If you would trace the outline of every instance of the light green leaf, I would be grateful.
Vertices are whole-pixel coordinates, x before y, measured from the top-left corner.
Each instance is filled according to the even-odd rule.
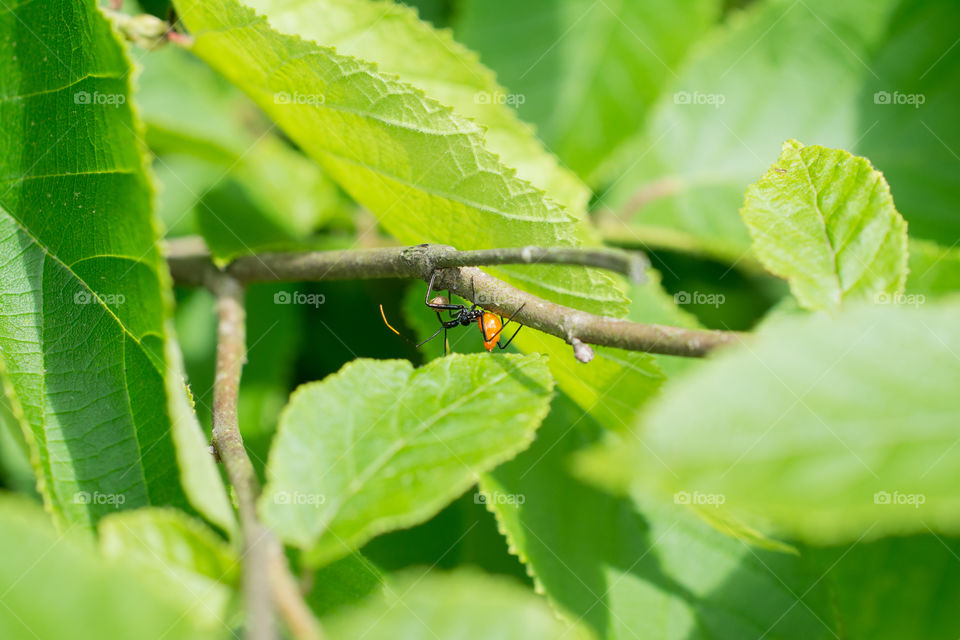
[[[0,638],[29,638],[35,640],[104,640],[139,640],[162,637],[166,640],[200,640],[222,637],[223,627],[217,633],[198,625],[190,613],[197,603],[189,603],[143,577],[137,569],[104,562],[88,539],[75,530],[57,534],[50,525],[48,516],[37,506],[6,496],[0,496],[0,579],[0,591],[3,595],[0,610]],[[55,587],[56,598],[51,600],[50,595]]]
[[[493,577],[474,571],[462,570],[448,574],[408,572],[401,574],[385,588],[384,593],[352,609],[324,621],[326,631],[332,640],[352,640],[358,638],[369,640],[434,640],[438,638],[484,638],[506,640],[554,640],[558,638],[573,640],[586,640],[592,636],[583,628],[575,623],[559,621],[542,599],[513,581],[503,577]]]
[[[195,223],[195,209],[201,196],[222,178],[224,171],[222,166],[217,162],[187,154],[173,153],[165,155],[154,163],[153,172],[158,192],[156,202],[157,217],[163,224],[169,237],[185,236],[198,233]]]
[[[165,384],[167,374],[164,353],[167,276],[151,211],[151,191],[144,168],[137,121],[129,103],[131,66],[121,45],[93,1],[60,1],[43,3],[17,1],[0,14],[0,120],[5,124],[0,147],[0,354],[9,383],[7,389],[30,442],[41,492],[59,524],[91,524],[116,509],[152,505],[188,506],[179,479]]]
[[[649,398],[655,394],[665,379],[653,356],[649,354],[593,345],[594,359],[586,365],[575,358],[572,347],[558,338],[537,331],[523,330],[515,341],[519,348],[532,353],[540,353],[549,356],[552,374],[559,388],[579,405],[584,413],[590,413],[607,428],[618,431],[627,428],[635,414]]]
[[[247,4],[265,16],[276,30],[337,48],[337,52],[376,63],[382,73],[395,74],[405,82],[423,90],[426,94],[485,127],[485,141],[488,149],[499,156],[504,164],[517,169],[517,175],[542,189],[577,217],[585,211],[589,190],[572,172],[560,166],[556,158],[545,150],[530,126],[521,121],[512,107],[517,96],[510,96],[497,83],[493,73],[479,62],[476,54],[454,40],[449,31],[435,29],[418,19],[414,10],[389,0],[315,0],[307,4],[296,0],[249,0]]]
[[[267,483],[259,506],[263,518],[285,541],[306,550],[313,563],[320,565],[339,558],[378,534],[425,521],[476,482],[478,475],[526,448],[547,411],[553,384],[543,357],[481,354],[441,358],[415,371],[408,361],[355,360],[327,379],[299,387],[284,410],[267,466]]]
[[[111,515],[100,521],[98,528],[101,553],[115,563],[137,569],[144,579],[155,585],[163,585],[164,591],[181,600],[183,605],[197,621],[216,630],[228,619],[228,608],[238,582],[240,561],[235,551],[204,524],[177,510],[148,508]]]
[[[159,214],[170,229],[181,234],[200,231],[215,257],[224,261],[236,256],[298,243],[345,209],[345,197],[316,164],[271,131],[270,123],[247,97],[192,54],[178,47],[166,47],[145,53],[141,59],[145,69],[140,79],[137,100],[143,107],[149,145],[157,156],[154,165],[160,184]]]
[[[563,615],[582,619],[603,639],[656,638],[660,640],[738,640],[763,637],[803,640],[834,638],[833,632],[807,607],[816,607],[821,592],[811,589],[817,576],[805,576],[796,556],[759,549],[714,530],[684,506],[662,502],[643,495],[610,495],[577,478],[579,454],[592,449],[605,437],[604,429],[560,395],[530,449],[484,476],[481,486],[513,552],[526,564],[536,583]]]
[[[658,3],[645,0],[622,0],[608,3],[589,0],[555,0],[551,2],[512,2],[508,0],[471,0],[464,3],[457,17],[457,36],[478,52],[512,91],[521,116],[537,125],[542,137],[560,158],[587,180],[599,165],[641,126],[648,111],[664,87],[677,74],[690,46],[707,31],[718,15],[721,3],[714,0],[698,0],[675,3]]]
[[[180,217],[192,211],[196,230],[202,235],[216,262],[222,265],[239,256],[271,251],[304,250],[311,247],[311,237],[337,216],[348,218],[349,210],[346,198],[314,162],[274,136],[269,135],[252,142],[245,152],[217,170],[213,181],[198,191],[191,191],[187,209],[175,214]],[[191,186],[180,183],[187,190]]]
[[[485,146],[483,128],[394,76],[379,72],[373,64],[271,29],[266,20],[234,0],[179,0],[175,5],[195,39],[193,51],[249,95],[353,197],[377,215],[384,227],[404,243],[444,242],[462,249],[533,244],[577,246],[583,233],[580,221],[533,185],[521,179]],[[625,299],[612,277],[598,270],[555,266],[530,266],[499,269],[525,290],[567,305],[616,316],[625,313]]]
[[[909,246],[909,274],[906,286],[907,297],[903,300],[913,302],[919,299],[915,296],[939,296],[960,293],[960,249],[943,247],[931,242],[912,239]]]
[[[785,139],[795,138],[866,156],[885,175],[912,235],[933,239],[949,247],[960,235],[960,218],[954,213],[960,196],[960,182],[954,179],[960,169],[960,129],[953,114],[960,95],[957,73],[960,48],[953,47],[960,6],[951,0],[903,1],[762,0],[732,14],[726,24],[696,50],[679,78],[660,100],[643,134],[607,170],[612,189],[600,199],[645,241],[692,244],[734,263],[749,250],[749,237],[737,214],[745,188],[767,169],[769,159]],[[925,96],[924,104],[895,103],[919,95]]]
[[[138,62],[144,67],[136,82],[136,97],[147,131],[146,139],[152,151],[160,154],[191,151],[195,156],[223,163],[225,168],[244,153],[257,138],[268,133],[269,123],[250,100],[200,60],[181,47],[163,47],[139,53]]]
[[[171,436],[175,444],[177,460],[180,467],[180,480],[192,506],[210,521],[232,535],[236,532],[237,524],[235,515],[224,484],[199,424],[193,403],[193,397],[185,387],[184,370],[181,353],[174,340],[175,332],[172,321],[167,321],[167,334],[172,338],[167,341],[166,352],[168,366],[167,387]]]
[[[646,461],[639,466],[671,491],[699,492],[725,496],[724,506],[755,521],[768,521],[778,531],[816,542],[844,541],[895,533],[960,531],[960,504],[956,491],[960,453],[955,447],[960,411],[954,397],[959,382],[960,339],[956,330],[960,304],[927,304],[918,309],[900,306],[871,306],[846,313],[832,323],[827,317],[793,316],[768,324],[750,343],[723,352],[665,390],[661,400],[652,407],[641,438]]]
[[[753,249],[766,268],[790,282],[792,292],[801,305],[809,309],[836,312],[847,303],[861,300],[876,301],[895,297],[902,293],[907,275],[907,225],[896,209],[886,181],[866,160],[844,151],[804,145],[794,140],[784,143],[781,156],[762,178],[747,189],[741,215],[753,238]]]

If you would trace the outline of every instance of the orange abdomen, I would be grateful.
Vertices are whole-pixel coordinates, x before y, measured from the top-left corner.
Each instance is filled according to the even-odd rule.
[[[484,312],[482,316],[478,320],[478,325],[486,339],[484,339],[484,345],[487,351],[491,351],[496,346],[500,331],[502,326],[500,318],[494,313]]]

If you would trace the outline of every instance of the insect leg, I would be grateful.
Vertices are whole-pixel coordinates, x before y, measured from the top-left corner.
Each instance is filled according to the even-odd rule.
[[[447,296],[448,304],[431,303],[431,296],[436,278],[440,270],[435,270],[431,276],[431,277],[425,297],[424,302],[426,306],[437,311],[446,310],[452,311],[464,309],[463,305],[453,304],[449,303],[450,300],[449,291]]]
[[[505,322],[502,316],[500,316],[501,320],[501,325],[500,329],[491,336],[490,339],[495,339],[503,330],[516,316],[524,307],[525,303],[524,302]]]

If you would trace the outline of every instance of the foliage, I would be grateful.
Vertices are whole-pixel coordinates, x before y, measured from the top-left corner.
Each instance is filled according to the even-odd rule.
[[[247,356],[236,410],[247,453],[262,485],[254,514],[280,541],[303,598],[330,638],[818,638],[954,640],[960,633],[954,602],[960,592],[958,333],[960,314],[960,128],[954,115],[960,92],[959,6],[952,0],[753,0],[504,2],[500,0],[146,0],[123,11],[176,18],[172,40],[148,51],[123,41],[111,11],[91,0],[10,0],[0,8],[0,342],[0,638],[227,638],[250,634],[251,542],[238,524],[247,488],[226,485],[208,443],[217,351],[216,302],[208,291],[173,285],[164,239],[200,235],[219,267],[249,254],[431,242],[469,249],[533,246],[643,248],[653,264],[642,284],[580,265],[516,265],[487,270],[530,294],[596,314],[690,329],[742,329],[732,344],[702,360],[598,348],[587,365],[561,340],[525,327],[506,353],[486,354],[475,323],[415,349],[384,327],[378,308],[411,343],[427,340],[447,317],[424,308],[425,284],[359,280],[251,284],[246,291]]]
[[[670,389],[650,412],[641,436],[650,456],[641,467],[658,470],[673,491],[723,494],[727,508],[754,511],[794,536],[815,541],[845,542],[892,533],[957,532],[954,454],[956,417],[949,389],[957,386],[954,352],[960,351],[956,331],[957,303],[930,304],[919,309],[871,307],[855,309],[833,322],[820,317],[802,316],[770,323],[747,347],[721,355]],[[731,382],[751,388],[751,395],[730,394]],[[923,330],[904,336],[903,327],[914,324]],[[688,404],[690,396],[704,401],[696,408]],[[710,431],[701,428],[709,418]]]
[[[335,375],[297,389],[281,416],[279,429],[267,468],[268,483],[260,503],[264,519],[286,540],[308,551],[312,563],[322,564],[346,554],[376,534],[425,520],[476,482],[477,475],[526,447],[546,412],[553,383],[541,357],[504,355],[493,357],[479,355],[445,357],[415,371],[409,361],[377,361],[357,359]]]
[[[805,146],[795,141],[787,141],[778,162],[756,183],[748,188],[741,215],[751,234],[755,251],[766,268],[790,281],[793,293],[805,309],[835,311],[849,301],[896,297],[901,294],[906,280],[907,246],[906,224],[894,207],[886,181],[865,160],[842,151]]]
[[[3,195],[0,199],[3,275],[0,345],[9,401],[27,439],[44,502],[60,523],[92,525],[112,510],[150,505],[187,506],[185,488],[180,483],[176,447],[190,423],[177,419],[173,405],[184,392],[178,384],[166,385],[168,369],[165,352],[169,280],[157,243],[158,234],[151,210],[151,193],[130,98],[129,61],[107,22],[89,2],[71,5],[64,17],[39,4],[21,3],[2,14],[5,130],[0,147]],[[66,64],[76,50],[83,53],[73,65]],[[202,491],[215,496],[214,483]]]

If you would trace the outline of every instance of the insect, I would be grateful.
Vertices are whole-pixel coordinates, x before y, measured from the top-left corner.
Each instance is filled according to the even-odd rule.
[[[430,341],[442,332],[445,351],[447,347],[447,331],[458,326],[468,326],[476,322],[482,333],[484,347],[489,352],[495,347],[506,349],[519,332],[523,325],[518,326],[516,330],[504,344],[499,338],[505,328],[526,304],[521,305],[505,322],[501,316],[482,309],[475,303],[470,306],[450,303],[449,290],[447,296],[439,295],[431,297],[438,272],[436,270],[431,277],[424,301],[425,305],[436,312],[441,326],[435,333],[425,340],[415,345],[418,348]],[[397,335],[407,340],[402,334],[388,323],[382,305],[380,305],[381,315],[387,327]],[[448,311],[451,319],[445,321],[440,313]],[[475,290],[472,298],[475,298]]]

